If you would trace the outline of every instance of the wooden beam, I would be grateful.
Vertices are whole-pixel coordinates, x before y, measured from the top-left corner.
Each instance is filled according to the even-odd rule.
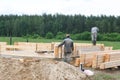
[[[55,58],[59,58],[59,47],[57,46],[55,46],[54,50],[54,54]]]
[[[75,61],[75,65],[77,68],[80,64],[80,58],[76,58]]]
[[[109,68],[120,66],[120,60],[115,60],[117,61],[113,61],[101,63],[100,68],[100,69],[104,69]]]
[[[102,54],[94,54],[92,64],[92,68],[99,68],[100,64],[104,62],[104,55]]]

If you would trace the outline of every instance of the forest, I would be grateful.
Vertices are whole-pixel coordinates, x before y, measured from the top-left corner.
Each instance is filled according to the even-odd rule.
[[[48,36],[52,35],[52,37],[48,37],[48,38],[52,38],[57,35],[61,33],[62,34],[68,33],[74,35],[78,36],[78,34],[82,34],[82,33],[90,35],[91,27],[96,26],[99,28],[99,34],[103,36],[104,35],[111,36],[110,34],[112,34],[112,36],[118,36],[120,38],[119,34],[120,30],[120,16],[114,17],[116,16],[105,16],[107,15],[96,16],[90,15],[92,16],[77,15],[71,15],[55,14],[53,15],[49,14],[45,14],[45,13],[41,15],[0,15],[0,36],[5,36],[10,37],[8,36],[18,37],[30,35],[37,35],[42,37],[46,37],[48,34]],[[104,36],[105,38],[103,39],[106,39],[106,37]],[[109,40],[108,37],[107,39]]]

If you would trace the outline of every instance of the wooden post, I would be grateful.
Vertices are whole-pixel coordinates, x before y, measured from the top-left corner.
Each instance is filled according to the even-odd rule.
[[[38,49],[38,44],[36,42],[36,52]]]
[[[57,46],[55,46],[54,50],[54,54],[55,58],[59,58],[59,47]]]
[[[54,43],[52,41],[51,46],[51,50],[54,50]]]
[[[93,55],[92,68],[97,68],[98,61],[98,57],[97,54],[95,54]]]
[[[110,60],[110,54],[105,54],[104,57],[104,62],[109,62]]]
[[[10,36],[10,45],[12,45],[12,36]]]
[[[1,44],[0,46],[0,55],[1,53]]]
[[[86,55],[84,54],[80,54],[80,63],[85,64],[85,59]]]
[[[60,58],[62,58],[62,47],[63,46],[59,47],[60,51]],[[58,51],[59,53],[59,50]]]
[[[80,66],[80,58],[76,58],[75,61],[75,65],[76,67]]]
[[[78,56],[78,53],[76,49],[76,45],[74,45],[74,49],[73,54],[74,58],[76,56]]]

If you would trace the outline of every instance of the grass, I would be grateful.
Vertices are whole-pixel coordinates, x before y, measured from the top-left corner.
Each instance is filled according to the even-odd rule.
[[[119,69],[113,70],[108,70],[110,69],[106,70],[100,70],[102,71],[98,70],[95,70],[95,74],[92,78],[92,80],[120,80],[120,75],[119,77],[120,74]]]
[[[58,41],[62,41],[61,40],[49,39],[33,39],[29,38],[28,41],[31,42],[42,42],[46,43]],[[12,37],[12,44],[15,42],[27,42],[27,39],[20,37]],[[10,37],[0,37],[0,42],[8,42],[6,43],[10,44]]]
[[[94,76],[94,80],[115,80],[114,76],[108,75],[110,74],[102,73],[98,73],[98,74]]]
[[[97,43],[100,43],[105,45],[106,46],[112,46],[114,50],[115,49],[120,49],[120,42],[106,41],[97,41]],[[28,41],[31,42],[41,42],[45,43],[56,42],[60,42],[63,40],[49,39],[33,39],[29,38]],[[20,37],[12,37],[12,44],[15,42],[26,42],[27,40],[27,39]],[[8,37],[0,37],[0,42],[8,42],[6,43],[10,44],[10,38]],[[91,41],[84,41],[78,40],[74,40],[74,42],[83,43],[91,43]]]

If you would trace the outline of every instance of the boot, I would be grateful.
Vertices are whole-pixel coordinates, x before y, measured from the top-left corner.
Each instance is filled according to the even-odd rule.
[[[96,44],[96,40],[93,40],[92,42],[95,47]]]

